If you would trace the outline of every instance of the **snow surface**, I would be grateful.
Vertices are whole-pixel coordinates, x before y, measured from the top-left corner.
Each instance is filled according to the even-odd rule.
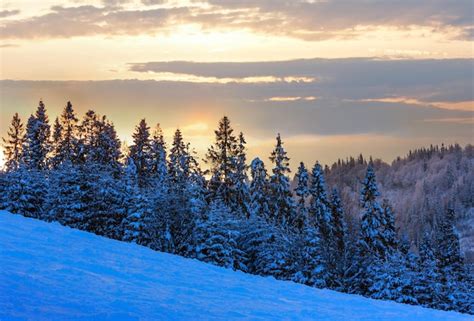
[[[472,316],[368,299],[359,296],[312,288],[293,283],[236,272],[197,261],[154,251],[135,245],[103,238],[92,234],[64,227],[56,223],[48,223],[0,211],[0,320],[223,320],[463,320],[474,320]]]

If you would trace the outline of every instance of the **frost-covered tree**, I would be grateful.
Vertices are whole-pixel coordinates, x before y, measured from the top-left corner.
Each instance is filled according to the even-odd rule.
[[[384,245],[385,250],[388,254],[392,253],[397,250],[398,245],[396,228],[395,227],[395,218],[392,207],[387,199],[384,199],[382,203],[382,231],[381,238]]]
[[[307,226],[303,231],[301,245],[299,249],[300,261],[300,266],[297,273],[293,277],[293,281],[320,288],[328,286],[327,282],[330,277],[327,267],[326,259],[323,254],[324,253],[323,242],[317,227]]]
[[[51,148],[50,143],[50,128],[48,116],[46,114],[46,109],[44,104],[41,100],[37,109],[34,115],[31,115],[27,122],[25,138],[24,140],[22,157],[24,162],[28,168],[39,170],[47,169],[48,165],[46,160]]]
[[[417,299],[420,304],[432,308],[436,308],[439,303],[441,290],[439,282],[438,283],[439,277],[436,266],[435,247],[431,235],[425,232],[421,243],[419,247],[418,264],[418,276],[416,282],[413,287]]]
[[[172,145],[170,151],[168,167],[170,181],[173,187],[175,188],[183,189],[189,175],[189,155],[187,146],[184,142],[183,137],[181,131],[177,129],[174,135]]]
[[[251,168],[251,181],[249,189],[250,197],[250,216],[257,217],[268,221],[270,216],[268,192],[269,192],[268,176],[265,167],[264,163],[259,158],[255,158],[251,163],[250,170]]]
[[[308,220],[308,207],[307,205],[310,194],[309,187],[309,176],[308,171],[305,166],[303,162],[301,162],[297,172],[295,176],[297,183],[295,190],[295,194],[297,198],[296,211],[296,218],[292,225],[296,227],[298,230],[302,230]]]
[[[196,258],[205,262],[211,263],[228,268],[244,270],[246,269],[243,264],[245,260],[243,252],[238,248],[237,241],[239,237],[239,223],[233,216],[229,207],[227,207],[223,201],[217,199],[211,204],[206,214],[198,223],[196,227]]]
[[[124,170],[124,174],[122,179],[125,193],[124,203],[125,209],[125,216],[121,224],[121,228],[123,231],[123,240],[146,246],[150,246],[153,241],[153,232],[147,224],[151,215],[152,215],[149,202],[144,196],[139,187],[137,170],[135,165],[133,159],[129,156]]]
[[[270,200],[270,210],[271,220],[277,224],[283,226],[288,226],[286,225],[294,219],[294,205],[289,179],[287,175],[291,172],[289,166],[289,158],[283,146],[283,144],[279,133],[276,139],[276,145],[271,154],[270,159],[274,166],[272,170],[272,174],[270,178],[269,190]]]
[[[242,132],[238,135],[238,144],[236,152],[236,156],[233,158],[235,171],[230,174],[231,198],[231,209],[236,213],[243,217],[249,217],[250,213],[250,199],[248,181],[247,171],[248,167],[246,163],[246,155],[245,146],[246,142]]]
[[[152,137],[150,143],[150,154],[151,158],[150,163],[150,167],[151,175],[156,179],[161,182],[165,180],[168,173],[167,164],[166,144],[164,139],[163,132],[159,124],[157,124],[153,132]]]
[[[87,205],[89,197],[93,194],[89,193],[90,187],[87,183],[86,177],[79,167],[73,165],[69,162],[64,162],[56,169],[50,171],[50,184],[47,201],[48,215],[48,220],[56,221],[66,226],[86,230]]]
[[[224,116],[219,122],[218,128],[215,132],[215,142],[208,150],[206,157],[206,161],[210,168],[211,179],[209,188],[213,198],[220,197],[228,206],[232,206],[233,198],[233,189],[231,177],[234,172],[237,163],[235,158],[237,157],[239,143],[234,134],[228,117]]]
[[[130,147],[129,157],[132,158],[137,169],[137,173],[139,181],[139,185],[142,187],[146,185],[149,177],[150,171],[151,156],[150,145],[150,129],[147,124],[145,119],[142,119],[138,125],[136,126],[135,131],[132,135],[133,139],[133,143]]]
[[[437,268],[439,275],[439,281],[441,284],[441,291],[440,293],[441,299],[438,307],[447,310],[455,310],[463,312],[472,312],[473,295],[472,291],[468,290],[470,281],[466,272],[463,259],[460,250],[459,235],[454,225],[455,219],[455,213],[453,209],[448,207],[439,225],[437,233],[436,257],[437,261]]]
[[[65,161],[76,162],[77,158],[78,144],[78,133],[77,135],[78,120],[73,109],[72,103],[68,101],[59,119],[56,119],[53,131],[53,142],[52,151],[53,155],[51,161],[54,167],[55,167]]]
[[[2,138],[4,151],[5,161],[5,169],[8,171],[13,171],[19,168],[21,160],[22,147],[24,138],[24,126],[18,114],[19,113],[15,113],[12,119],[11,124],[9,128],[7,133],[7,137]]]
[[[345,221],[344,212],[341,199],[340,198],[338,190],[334,188],[331,196],[331,200],[330,204],[331,208],[333,224],[332,223],[333,231],[333,243],[332,260],[334,263],[333,274],[334,287],[340,290],[345,289],[344,280],[346,270],[350,264],[350,260],[348,256],[348,247],[346,243],[348,242],[348,235],[347,225]]]
[[[34,169],[28,169],[21,163],[18,168],[5,174],[7,185],[2,195],[3,203],[1,207],[12,213],[18,214],[29,217],[44,219],[44,205],[46,197],[47,187],[46,179],[42,172]]]
[[[384,213],[382,208],[376,198],[380,195],[378,191],[375,174],[373,167],[370,164],[367,168],[367,172],[362,187],[360,200],[362,209],[361,226],[361,232],[359,244],[361,250],[369,256],[374,256],[380,258],[385,258],[386,254],[386,249],[385,245],[382,241],[383,239],[381,230],[383,227]]]

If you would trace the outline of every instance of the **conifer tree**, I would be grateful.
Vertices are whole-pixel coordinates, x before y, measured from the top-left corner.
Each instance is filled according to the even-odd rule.
[[[139,181],[139,185],[142,187],[146,185],[146,182],[149,176],[150,170],[151,157],[150,144],[150,135],[149,128],[145,120],[146,119],[142,119],[132,135],[133,139],[133,143],[130,147],[130,152],[128,156],[132,158],[137,169],[137,173]]]
[[[50,187],[48,193],[47,203],[48,213],[48,220],[60,222],[63,225],[84,230],[87,230],[86,222],[88,197],[90,197],[89,189],[86,183],[86,177],[78,166],[74,166],[67,160],[57,168],[50,171]]]
[[[397,234],[395,226],[395,220],[393,210],[387,199],[384,199],[382,203],[382,232],[381,236],[384,247],[387,253],[392,253],[397,250],[398,245],[397,238]]]
[[[334,187],[331,197],[331,208],[333,223],[333,246],[331,254],[332,256],[331,261],[334,262],[333,272],[333,283],[335,288],[339,290],[345,290],[345,274],[347,269],[350,264],[350,260],[348,256],[348,246],[346,245],[348,232],[347,229],[347,225],[345,221],[343,207],[338,190]]]
[[[238,152],[238,142],[236,137],[235,137],[228,117],[224,116],[219,122],[219,126],[215,133],[215,142],[208,150],[206,157],[206,161],[210,167],[210,173],[212,178],[210,184],[210,190],[214,198],[220,197],[227,206],[232,206],[233,197],[232,193],[233,189],[231,177],[235,170],[236,163],[235,158]]]
[[[28,168],[41,170],[43,169],[47,169],[47,157],[50,150],[50,129],[48,117],[46,114],[46,109],[44,104],[41,100],[34,116],[32,114],[28,120],[23,148],[23,160]]]
[[[150,157],[151,155],[150,170],[152,175],[161,182],[165,180],[168,170],[167,171],[166,149],[166,145],[161,127],[158,123],[154,129],[150,144]]]
[[[146,246],[149,246],[152,241],[150,233],[151,233],[147,226],[148,217],[151,215],[149,205],[139,188],[138,181],[138,176],[136,167],[132,158],[128,157],[123,177],[125,192],[125,200],[124,204],[126,209],[125,216],[121,224],[121,227],[123,231],[123,240]]]
[[[7,172],[6,177],[8,184],[4,192],[4,203],[2,207],[11,213],[18,214],[29,217],[44,219],[44,205],[46,198],[47,187],[44,175],[41,171],[33,169],[29,170],[21,163],[16,170]]]
[[[232,216],[229,209],[222,200],[216,199],[210,206],[205,216],[198,223],[196,230],[197,238],[196,257],[200,260],[228,268],[237,269],[245,269],[243,263],[245,260],[243,256],[245,254],[237,247],[237,240],[239,236],[238,228],[240,224]]]
[[[235,164],[234,163],[235,172],[230,174],[231,194],[232,199],[231,202],[231,208],[234,212],[239,214],[243,217],[249,217],[250,213],[250,206],[249,202],[250,200],[248,181],[247,171],[245,146],[246,142],[244,138],[242,131],[238,138],[238,144],[237,148],[236,155],[233,159]]]
[[[473,298],[472,291],[468,290],[468,276],[465,270],[464,261],[460,249],[459,236],[454,225],[455,221],[455,213],[453,209],[448,207],[438,227],[437,236],[436,256],[437,262],[437,268],[439,275],[439,281],[441,284],[441,289],[440,293],[441,297],[438,307],[445,310],[449,310],[454,309],[463,312],[472,312],[472,308]]]
[[[440,300],[439,296],[441,292],[440,284],[438,283],[439,277],[436,265],[435,249],[431,235],[425,232],[423,236],[422,241],[419,247],[418,266],[418,277],[414,287],[415,294],[418,301],[421,305],[433,308],[436,308]]]
[[[272,172],[273,174],[270,178],[270,191],[271,207],[270,211],[272,220],[278,225],[285,226],[294,219],[294,207],[292,195],[290,188],[290,183],[287,175],[290,173],[289,160],[287,153],[283,147],[283,144],[281,140],[280,134],[278,134],[276,140],[277,142],[275,148],[271,154],[270,159],[274,165]]]
[[[19,113],[15,113],[12,119],[11,124],[8,130],[6,138],[2,138],[3,142],[4,151],[5,159],[5,167],[7,171],[13,171],[19,168],[21,160],[22,147],[24,138],[24,126],[18,114]]]
[[[78,120],[73,109],[71,102],[67,102],[67,104],[64,109],[61,115],[59,121],[59,125],[55,122],[53,139],[55,140],[54,151],[54,161],[56,165],[60,164],[64,161],[70,161],[74,163],[76,159],[77,146],[78,142],[77,131],[77,126]],[[58,135],[58,130],[60,132]]]
[[[375,175],[372,165],[369,164],[361,192],[360,202],[363,209],[361,221],[361,235],[359,244],[364,252],[375,257],[384,258],[386,253],[385,246],[382,241],[383,238],[381,234],[381,230],[383,222],[383,210],[377,200],[379,193],[377,187]]]
[[[296,220],[292,223],[298,230],[302,230],[306,224],[308,217],[308,211],[307,202],[309,198],[310,193],[308,184],[309,182],[309,177],[308,172],[303,162],[300,162],[300,165],[296,174],[297,187],[295,189],[295,194],[297,197],[296,214],[297,212]]]
[[[270,217],[269,201],[268,196],[269,188],[267,171],[266,171],[264,163],[259,158],[255,158],[251,163],[251,181],[249,189],[250,197],[250,214],[251,216],[260,218],[268,221]]]
[[[322,244],[323,241],[317,227],[306,226],[302,235],[302,242],[299,250],[300,258],[300,267],[298,272],[294,275],[293,280],[296,282],[305,284],[310,286],[314,286],[319,288],[323,288],[327,286],[327,281],[330,276],[328,272],[326,259],[323,254],[324,250]]]
[[[376,182],[375,174],[371,163],[369,163],[361,191],[360,198],[360,203],[363,210],[362,212],[360,232],[358,243],[357,257],[355,266],[357,271],[352,271],[350,291],[354,291],[365,295],[369,295],[376,290],[371,290],[374,284],[374,274],[378,275],[380,267],[387,258],[387,252],[384,244],[382,235],[383,225],[383,210],[377,200],[379,194]]]
[[[116,132],[114,125],[104,116],[102,118],[97,120],[97,125],[98,132],[95,138],[96,143],[91,156],[91,160],[97,164],[101,165],[103,169],[116,174],[119,171],[120,165],[119,161],[121,157],[121,144]]]

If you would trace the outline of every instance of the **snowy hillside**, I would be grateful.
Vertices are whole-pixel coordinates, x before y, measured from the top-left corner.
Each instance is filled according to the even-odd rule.
[[[472,316],[451,312],[445,312],[389,302],[372,300],[353,295],[348,295],[326,290],[320,290],[292,283],[235,272],[193,260],[153,251],[144,247],[108,239],[62,226],[56,223],[51,224],[0,211],[0,320],[206,320],[232,320],[236,319],[259,320],[312,320],[472,320]]]

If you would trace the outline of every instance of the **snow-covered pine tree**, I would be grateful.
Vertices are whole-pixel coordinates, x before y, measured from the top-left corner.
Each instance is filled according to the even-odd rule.
[[[142,193],[139,187],[137,170],[132,158],[128,157],[126,162],[122,179],[123,183],[122,183],[125,194],[124,200],[125,212],[125,216],[121,224],[121,228],[123,232],[123,240],[146,246],[154,245],[151,243],[157,241],[153,232],[157,231],[150,228],[152,227],[147,225],[150,221],[151,211],[149,203]]]
[[[238,140],[238,144],[236,152],[236,156],[233,158],[235,171],[230,174],[230,183],[232,194],[231,209],[236,213],[242,217],[248,218],[250,215],[250,194],[249,190],[248,181],[247,171],[248,167],[246,163],[246,155],[245,146],[246,142],[242,132],[239,133]]]
[[[170,151],[168,167],[169,176],[171,185],[174,189],[179,189],[184,190],[185,184],[189,175],[189,158],[187,146],[184,142],[181,131],[177,129],[173,137],[173,142]]]
[[[5,169],[8,171],[13,171],[19,168],[21,160],[22,147],[24,138],[24,126],[18,114],[19,113],[15,113],[12,119],[11,124],[9,128],[7,133],[7,137],[2,138],[4,151],[5,161]]]
[[[269,188],[268,178],[264,163],[258,157],[251,161],[251,181],[249,189],[250,199],[250,216],[257,217],[268,221],[270,217],[269,202],[268,196]]]
[[[310,201],[308,215],[310,224],[317,229],[317,233],[321,239],[321,251],[320,255],[324,258],[325,269],[326,271],[321,275],[326,275],[327,279],[324,281],[327,286],[332,288],[337,287],[339,283],[335,275],[330,275],[329,271],[335,274],[336,268],[336,260],[338,260],[336,253],[336,240],[334,236],[334,222],[332,215],[331,207],[326,192],[326,185],[323,170],[320,164],[316,162],[311,172],[310,185],[309,189],[310,195]]]
[[[142,119],[138,125],[136,126],[135,131],[132,135],[133,139],[133,143],[130,147],[129,155],[133,160],[137,169],[137,173],[140,187],[145,187],[148,183],[150,172],[151,157],[150,144],[150,129],[147,124],[145,119]]]
[[[45,176],[43,172],[36,169],[27,169],[22,162],[15,170],[7,172],[5,177],[7,182],[2,200],[4,200],[3,208],[12,213],[18,214],[29,217],[44,219],[44,205],[46,198],[47,188],[47,184]]]
[[[102,169],[111,172],[116,176],[120,170],[120,158],[122,157],[121,150],[121,144],[116,132],[114,125],[104,116],[102,118],[97,120],[97,136],[94,140],[96,141],[96,147],[92,151],[91,159],[93,163],[99,164]]]
[[[289,179],[287,175],[291,172],[289,166],[289,159],[283,145],[280,134],[278,134],[276,138],[276,145],[271,154],[270,159],[274,166],[272,170],[272,175],[270,178],[269,190],[270,202],[270,210],[271,220],[276,224],[285,227],[294,219],[294,205]]]
[[[233,195],[233,188],[231,178],[233,172],[234,174],[236,164],[235,157],[237,156],[238,148],[238,141],[234,134],[228,117],[224,116],[219,122],[218,128],[215,132],[215,142],[208,150],[206,157],[206,162],[210,167],[211,180],[209,186],[211,198],[220,198],[227,205],[233,207],[232,203],[234,199]]]
[[[242,245],[246,254],[252,261],[248,263],[249,267],[255,273],[261,275],[271,275],[278,279],[289,280],[297,272],[297,255],[295,247],[295,243],[292,235],[285,231],[280,227],[262,220],[260,217],[253,217],[248,222],[247,228],[250,229],[244,237],[247,239],[242,241]]]
[[[292,225],[301,231],[306,225],[308,218],[308,209],[307,202],[309,198],[310,194],[309,187],[309,176],[308,171],[305,166],[303,162],[301,162],[297,172],[295,176],[297,183],[295,190],[295,195],[297,196],[296,213],[296,218]]]
[[[301,236],[299,251],[299,256],[300,254],[298,272],[293,276],[292,280],[296,282],[320,288],[328,287],[327,281],[330,279],[330,274],[327,268],[327,263],[324,254],[323,240],[320,235],[318,227],[306,226]]]
[[[73,109],[72,103],[68,101],[59,119],[56,119],[53,130],[53,142],[52,151],[53,155],[51,161],[53,168],[65,161],[76,162],[77,158],[78,142],[78,135],[77,130],[78,124],[78,120]]]
[[[31,115],[27,122],[26,131],[23,147],[22,160],[26,164],[27,168],[40,170],[47,169],[48,166],[47,157],[51,147],[50,144],[50,127],[48,117],[46,114],[46,109],[44,104],[41,100],[37,109],[34,115]]]
[[[378,299],[395,301],[400,303],[417,304],[413,286],[416,281],[416,273],[413,265],[415,261],[413,254],[402,250],[391,253],[384,259],[380,259],[380,264],[374,264],[369,266],[369,271],[368,275],[370,275],[372,284],[368,290],[368,294],[373,298]]]
[[[398,247],[397,234],[395,226],[395,219],[392,207],[387,199],[384,199],[382,203],[382,233],[381,235],[384,246],[388,254],[393,253],[397,250]]]
[[[246,270],[244,263],[245,262],[244,253],[238,248],[237,241],[240,235],[239,228],[240,224],[232,213],[230,209],[222,200],[217,199],[210,204],[209,209],[204,217],[198,221],[196,228],[196,258],[205,262],[211,263],[228,268]]]
[[[87,212],[87,187],[84,183],[86,179],[79,167],[72,165],[68,160],[58,166],[58,168],[50,170],[49,174],[50,178],[50,184],[48,192],[47,204],[48,214],[48,220],[57,221],[63,225],[85,230],[87,227],[85,223]]]
[[[472,291],[469,287],[471,282],[466,272],[463,258],[460,249],[459,235],[455,227],[455,212],[453,208],[448,207],[443,218],[439,224],[437,232],[437,241],[435,254],[437,261],[437,269],[439,276],[439,281],[441,284],[440,301],[437,307],[446,310],[456,310],[462,312],[474,313],[473,309],[474,295]]]
[[[345,272],[350,264],[348,254],[348,247],[345,243],[348,241],[347,232],[348,234],[342,203],[337,188],[334,188],[331,195],[331,207],[333,223],[333,241],[335,245],[333,253],[333,260],[335,263],[334,276],[335,286],[337,290],[345,290]]]
[[[382,235],[383,211],[377,200],[379,194],[377,186],[375,173],[371,162],[367,168],[366,176],[363,182],[360,197],[360,202],[362,210],[360,233],[358,243],[358,253],[354,267],[358,271],[352,271],[352,276],[351,280],[350,291],[366,295],[370,294],[374,276],[372,273],[378,273],[379,268],[387,257],[387,252],[384,244]]]
[[[439,295],[441,291],[439,282],[438,284],[439,277],[436,265],[435,248],[432,237],[429,233],[425,232],[419,247],[418,264],[418,276],[414,288],[415,295],[420,305],[432,308],[436,308],[440,301]]]
[[[150,168],[151,174],[154,178],[160,182],[163,182],[166,178],[168,170],[167,168],[166,151],[166,144],[164,139],[163,132],[159,124],[157,124],[154,129],[150,143],[150,157],[151,155]]]

